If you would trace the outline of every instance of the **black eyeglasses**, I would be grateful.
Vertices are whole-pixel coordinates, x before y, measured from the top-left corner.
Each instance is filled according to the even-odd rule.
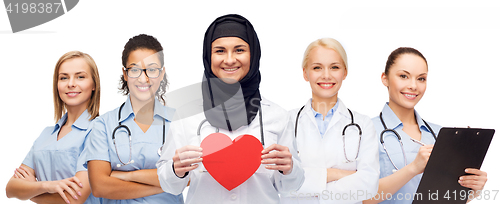
[[[127,74],[128,77],[133,78],[137,78],[141,76],[142,72],[146,72],[145,73],[148,78],[155,78],[159,77],[160,73],[163,68],[150,68],[142,69],[137,67],[133,67],[131,68],[125,68],[125,70]]]

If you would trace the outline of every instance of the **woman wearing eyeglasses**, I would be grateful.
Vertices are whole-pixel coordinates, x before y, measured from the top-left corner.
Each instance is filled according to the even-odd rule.
[[[347,56],[343,47],[337,40],[330,38],[322,38],[311,43],[305,51],[302,65],[303,77],[310,85],[312,92],[312,96],[302,108],[289,111],[289,119],[295,125],[287,127],[289,131],[294,131],[299,154],[305,173],[305,182],[298,191],[289,193],[281,196],[281,203],[291,204],[308,203],[360,203],[369,195],[377,192],[379,172],[378,152],[374,127],[369,117],[355,112],[347,108],[339,98],[338,93],[348,72]]]
[[[428,71],[428,65],[424,56],[416,48],[402,47],[395,50],[389,55],[384,72],[381,77],[383,85],[387,87],[389,94],[389,102],[385,104],[379,116],[372,119],[378,135],[384,131],[382,138],[385,144],[379,143],[380,165],[380,177],[378,194],[371,199],[362,203],[412,203],[414,195],[417,189],[437,136],[441,126],[424,121],[420,115],[416,112],[415,107],[422,98],[426,90]],[[457,181],[463,186],[474,190],[474,198],[483,188],[487,179],[486,172],[476,169],[468,168],[463,171],[473,175],[462,176]]]
[[[91,194],[87,170],[84,166],[85,159],[84,148],[87,143],[91,129],[91,121],[99,115],[100,93],[100,81],[97,66],[92,57],[87,54],[77,51],[72,51],[63,55],[57,63],[54,71],[53,80],[54,118],[58,121],[55,126],[47,127],[35,141],[30,151],[7,185],[6,189],[7,197],[13,197],[23,200],[29,199],[36,203],[81,203],[94,204],[101,202]]]
[[[182,195],[173,195],[163,192],[159,183],[155,164],[159,157],[159,149],[163,143],[170,143],[165,139],[175,110],[164,106],[164,95],[168,82],[165,74],[163,48],[156,38],[142,34],[129,39],[124,48],[122,55],[123,74],[121,78],[121,91],[128,96],[126,101],[120,106],[96,119],[89,141],[87,157],[90,183],[95,196],[104,198],[102,203],[183,203]]]

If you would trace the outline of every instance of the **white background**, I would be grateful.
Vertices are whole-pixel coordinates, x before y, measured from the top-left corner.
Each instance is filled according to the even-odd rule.
[[[98,64],[102,85],[101,114],[118,107],[125,99],[117,90],[119,80],[123,47],[130,37],[143,33],[157,37],[164,47],[166,67],[170,82],[170,91],[201,81],[203,69],[202,58],[202,43],[205,30],[216,17],[230,13],[239,13],[251,21],[260,39],[262,49],[261,68],[262,80],[260,89],[263,96],[289,110],[302,106],[311,95],[309,84],[302,79],[301,64],[303,52],[309,43],[319,38],[330,37],[337,39],[343,44],[347,52],[349,67],[349,74],[342,87],[339,96],[349,108],[372,117],[378,115],[388,98],[387,91],[379,79],[390,51],[402,46],[409,46],[420,50],[428,60],[429,67],[428,84],[426,94],[416,108],[425,120],[444,126],[492,128],[500,130],[499,110],[498,105],[500,42],[500,14],[498,4],[486,1],[475,1],[473,5],[466,1],[415,3],[358,1],[346,3],[337,1],[300,3],[293,1],[207,1],[179,3],[170,3],[163,1],[98,1],[86,0],[78,3],[75,8],[63,16],[45,24],[16,34],[12,33],[6,12],[0,10],[0,86],[2,116],[0,126],[2,141],[0,147],[2,158],[0,185],[2,190],[44,127],[53,125],[52,78],[54,66],[61,55],[72,50],[79,50],[90,54]],[[489,174],[485,190],[500,190],[500,174],[498,162],[500,139],[494,138],[482,167]],[[0,198],[0,203],[19,203],[17,199],[7,199],[4,193]],[[472,201],[476,203],[499,203],[500,193],[493,201],[493,192],[489,201]]]

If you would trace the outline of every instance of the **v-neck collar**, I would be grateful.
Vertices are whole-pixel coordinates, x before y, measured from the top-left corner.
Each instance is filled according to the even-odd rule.
[[[69,135],[70,135],[73,130],[73,128],[76,128],[83,131],[87,130],[90,124],[90,119],[89,121],[90,116],[87,110],[85,110],[71,126],[72,130],[66,134],[66,135],[59,139],[57,139],[59,135],[59,133],[63,125],[66,123],[68,115],[67,117],[67,114],[69,113],[65,113],[63,117],[57,122],[53,129],[52,134],[55,134],[56,136],[56,140],[59,141],[60,141]]]
[[[153,112],[153,117],[158,116],[165,120],[170,121],[172,121],[172,119],[174,115],[175,109],[163,106],[159,100],[155,98],[155,100]],[[121,117],[120,116],[119,122],[122,122],[127,119],[131,116],[135,117],[135,113],[133,111],[132,104],[131,106],[130,96],[128,96],[123,108],[120,113]]]

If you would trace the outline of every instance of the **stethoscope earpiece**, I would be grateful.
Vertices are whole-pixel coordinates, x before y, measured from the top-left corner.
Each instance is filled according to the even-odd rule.
[[[399,170],[394,169],[393,168],[392,173],[395,173]]]

